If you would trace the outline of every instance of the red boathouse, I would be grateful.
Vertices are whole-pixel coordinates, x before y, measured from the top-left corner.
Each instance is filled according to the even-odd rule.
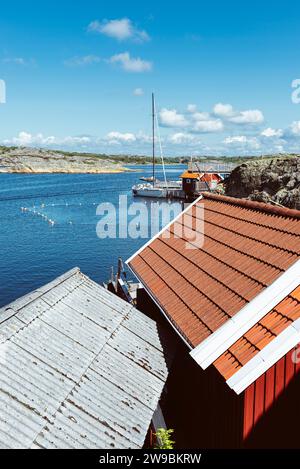
[[[300,415],[300,353],[297,348],[300,341],[300,212],[245,200],[205,193],[186,210],[168,227],[128,260],[128,264],[145,289],[138,294],[138,307],[150,315],[159,317],[173,329],[177,352],[161,405],[168,426],[175,429],[177,447],[236,448],[300,447],[297,427]]]

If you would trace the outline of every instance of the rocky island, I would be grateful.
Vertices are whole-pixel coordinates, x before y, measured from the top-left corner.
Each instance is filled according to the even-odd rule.
[[[247,198],[267,203],[279,204],[294,209],[300,209],[300,156],[292,156],[257,159],[245,162],[234,169],[230,176],[226,185],[226,195],[237,197]]]
[[[115,173],[127,171],[122,162],[108,156],[81,153],[71,153],[41,149],[30,148],[0,147],[0,173],[91,173]]]

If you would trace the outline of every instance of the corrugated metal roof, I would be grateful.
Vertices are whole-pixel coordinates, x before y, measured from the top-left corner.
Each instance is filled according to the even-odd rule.
[[[75,269],[43,287],[0,310],[0,448],[7,448],[135,448],[142,447],[152,416],[157,406],[168,372],[156,323],[116,296],[108,292]]]

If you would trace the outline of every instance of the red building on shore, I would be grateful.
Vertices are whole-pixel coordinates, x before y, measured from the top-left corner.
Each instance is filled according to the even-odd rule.
[[[223,179],[221,175],[217,173],[209,172],[199,172],[191,170],[186,170],[180,177],[182,180],[182,188],[186,195],[194,195],[202,191],[206,191],[215,190],[217,186]]]

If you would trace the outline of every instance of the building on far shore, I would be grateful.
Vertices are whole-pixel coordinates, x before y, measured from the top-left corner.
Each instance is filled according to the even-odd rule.
[[[182,180],[182,189],[187,197],[192,197],[204,191],[211,191],[216,190],[219,183],[223,181],[223,177],[217,173],[202,173],[186,170],[180,177]]]
[[[137,308],[173,329],[173,343],[177,351],[173,366],[167,382],[168,395],[161,408],[168,426],[174,428],[177,447],[212,448],[238,448],[299,447],[298,424],[300,417],[300,351],[298,347],[300,340],[300,212],[251,201],[204,193],[169,226],[149,242],[126,262],[144,288],[137,290]]]

